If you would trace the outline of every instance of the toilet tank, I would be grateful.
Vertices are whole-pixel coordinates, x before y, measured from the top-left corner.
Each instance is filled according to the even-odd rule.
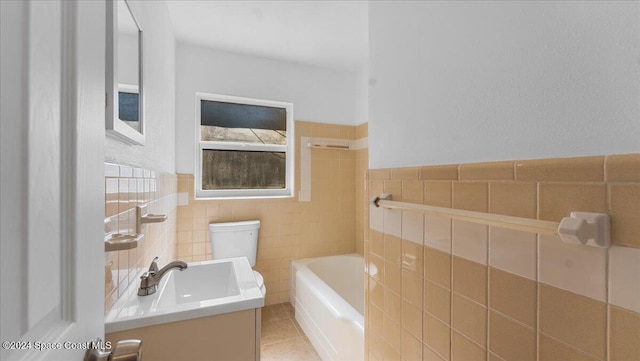
[[[255,266],[256,260],[258,236],[258,232],[260,227],[260,220],[252,220],[252,221],[213,223],[209,223],[209,238],[211,243],[212,259],[220,259],[246,256],[252,267]]]

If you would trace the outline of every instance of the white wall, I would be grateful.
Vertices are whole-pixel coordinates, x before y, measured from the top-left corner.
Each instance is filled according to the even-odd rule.
[[[137,146],[129,145],[110,137],[106,137],[105,161],[121,164],[132,165],[165,172],[175,172],[175,61],[176,44],[170,17],[166,4],[162,2],[154,1],[132,0],[131,4],[143,30],[144,62],[145,116],[147,136],[145,146]]]
[[[367,64],[356,72],[356,98],[355,102],[356,120],[356,125],[368,122],[369,114],[369,70]]]
[[[195,92],[202,92],[278,101],[290,102],[294,104],[294,120],[300,120],[347,125],[356,125],[356,75],[350,72],[333,70],[287,62],[225,52],[187,44],[179,43],[177,47],[176,74],[176,172],[193,174],[195,170],[195,139],[196,135],[195,106]]]
[[[640,2],[370,2],[370,92],[369,113],[370,164],[372,168],[487,161],[640,152]]]

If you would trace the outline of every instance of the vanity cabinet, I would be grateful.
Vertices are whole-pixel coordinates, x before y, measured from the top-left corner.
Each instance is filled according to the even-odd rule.
[[[150,326],[115,332],[106,334],[105,338],[113,344],[120,340],[131,339],[137,339],[142,340],[142,350],[143,361],[171,361],[182,360],[205,361],[227,361],[234,360],[243,361],[260,361],[261,308],[252,309]]]

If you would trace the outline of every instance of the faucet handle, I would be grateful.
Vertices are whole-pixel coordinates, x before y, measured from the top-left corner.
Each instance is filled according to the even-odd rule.
[[[143,273],[140,277],[140,286],[137,293],[140,296],[145,296],[150,294],[155,293],[157,286],[153,277],[155,275],[155,271],[148,271]]]
[[[160,257],[156,256],[151,263],[149,268],[149,272],[157,272],[159,269],[157,262],[158,262],[159,258]]]

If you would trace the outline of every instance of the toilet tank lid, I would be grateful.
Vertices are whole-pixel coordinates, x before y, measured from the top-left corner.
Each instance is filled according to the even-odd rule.
[[[209,223],[209,232],[222,232],[237,231],[256,230],[260,228],[260,220],[252,220],[250,221],[233,222],[215,223]]]

